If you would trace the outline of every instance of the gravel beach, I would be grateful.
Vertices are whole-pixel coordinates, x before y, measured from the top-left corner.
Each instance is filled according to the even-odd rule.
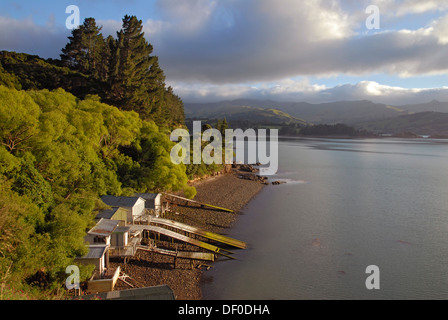
[[[178,260],[174,269],[174,258],[154,253],[140,251],[125,264],[120,260],[111,260],[111,267],[120,266],[122,271],[130,277],[127,281],[137,287],[147,287],[161,285],[169,285],[173,290],[177,300],[201,300],[202,296],[200,284],[202,275],[205,269],[192,268],[188,260]],[[263,189],[264,185],[259,181],[244,180],[239,178],[240,172],[234,169],[232,173],[209,178],[192,184],[197,190],[196,201],[210,204],[234,210],[236,212],[242,210],[245,205]],[[190,225],[199,227],[214,233],[226,234],[238,217],[238,214],[229,213],[221,211],[205,209],[193,205],[188,207],[184,206],[177,206],[173,210],[180,214],[169,214],[166,218],[183,222]],[[198,249],[180,244],[172,244],[166,240],[166,246],[172,250],[176,248],[191,251]],[[131,287],[118,280],[116,290],[125,290]]]

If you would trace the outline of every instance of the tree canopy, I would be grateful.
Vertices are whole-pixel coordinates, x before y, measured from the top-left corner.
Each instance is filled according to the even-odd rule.
[[[124,111],[101,102],[95,95],[81,100],[61,89],[21,91],[0,85],[0,120],[3,124],[0,129],[0,227],[3,241],[0,247],[0,271],[29,280],[38,271],[45,270],[48,279],[56,281],[74,257],[85,254],[84,236],[87,228],[92,226],[94,209],[100,196],[105,194],[116,195],[138,192],[182,191],[191,196],[195,195],[194,188],[189,187],[185,165],[175,166],[170,159],[170,151],[173,145],[166,132],[161,131],[152,120],[142,120],[135,111]]]
[[[101,96],[104,101],[121,109],[136,111],[145,120],[152,120],[158,125],[164,127],[174,127],[180,124],[184,124],[185,118],[182,100],[173,93],[172,88],[165,86],[165,75],[158,62],[158,57],[153,55],[153,47],[145,38],[142,21],[133,16],[126,15],[122,22],[122,29],[117,32],[116,39],[110,36],[105,39],[101,33],[101,28],[96,23],[94,18],[87,18],[82,26],[72,31],[69,42],[62,51],[61,58],[62,65],[98,80],[105,88]]]
[[[87,253],[84,238],[87,229],[93,226],[94,212],[104,205],[99,199],[103,195],[129,195],[148,192],[181,191],[188,197],[194,197],[197,191],[188,185],[188,180],[198,174],[206,174],[218,167],[174,165],[169,154],[174,144],[169,138],[171,129],[185,126],[183,102],[165,82],[165,76],[151,45],[144,36],[142,21],[133,16],[125,16],[116,37],[104,37],[94,18],[87,18],[79,28],[73,30],[59,60],[43,59],[37,56],[5,51],[0,51],[0,174],[0,299],[8,295],[16,298],[14,290],[36,285],[41,289],[51,289],[59,286],[66,277],[65,268],[73,263],[73,258]],[[81,273],[87,276],[91,270],[82,266]],[[19,287],[6,289],[6,283]]]

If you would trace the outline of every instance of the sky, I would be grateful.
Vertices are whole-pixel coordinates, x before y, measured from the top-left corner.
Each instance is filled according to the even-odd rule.
[[[71,32],[65,25],[70,14],[65,11],[70,4],[79,7],[81,22],[88,17],[94,17],[105,35],[115,35],[121,28],[121,20],[126,14],[135,15],[143,21],[146,40],[151,43],[166,75],[166,81],[185,102],[207,102],[245,98],[318,103],[351,100],[365,100],[396,105],[428,102],[432,100],[448,101],[448,0],[106,0],[76,0],[18,1],[0,0],[0,49],[39,55],[44,58],[58,58]],[[372,5],[379,11],[365,10]]]

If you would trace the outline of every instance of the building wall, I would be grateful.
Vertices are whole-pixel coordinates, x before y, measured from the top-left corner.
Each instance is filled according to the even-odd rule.
[[[80,263],[84,265],[94,265],[97,271],[98,269],[100,273],[101,272],[104,270],[104,259],[94,259],[96,258],[88,259],[82,259],[78,258],[74,260],[75,262]]]
[[[133,217],[140,216],[144,214],[145,210],[145,202],[143,199],[139,199],[132,209],[132,213]]]
[[[86,235],[85,239],[90,245],[100,244],[103,244],[110,245],[110,236],[103,237],[89,234]],[[101,242],[100,240],[101,238]]]
[[[161,214],[165,213],[162,211],[164,211],[162,205],[162,195],[160,194],[155,198],[154,202],[155,206],[155,210],[160,214]]]
[[[161,194],[160,194],[155,198],[154,202],[156,209],[160,209],[162,204],[161,201]]]
[[[123,209],[125,208],[120,208],[115,214],[115,215],[110,218],[113,220],[120,221],[119,227],[120,226],[126,226],[129,220],[127,215],[129,210]]]
[[[128,245],[128,241],[129,233],[127,232],[123,233],[115,233],[112,235],[111,244],[114,247],[124,247]]]

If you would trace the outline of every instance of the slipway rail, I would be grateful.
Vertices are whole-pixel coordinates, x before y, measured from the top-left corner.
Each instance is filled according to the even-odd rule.
[[[215,260],[215,256],[213,253],[197,252],[187,252],[179,251],[179,252],[152,247],[142,246],[138,246],[137,249],[144,251],[150,252],[154,252],[160,254],[170,256],[176,258],[186,259],[193,260],[198,260],[209,261],[213,262]]]
[[[224,250],[216,246],[185,236],[176,232],[159,227],[148,225],[131,225],[131,231],[147,231],[158,234],[166,236],[177,240],[185,242],[212,252],[226,257],[230,259],[236,259],[229,255],[222,252],[223,251],[229,252],[226,250]]]
[[[230,209],[224,208],[217,206],[203,203],[193,200],[192,200],[182,197],[175,195],[164,193],[165,196],[180,200],[185,201],[188,203],[191,203],[200,205],[202,207],[206,207],[232,213],[235,213],[235,211]]]
[[[240,249],[246,249],[247,245],[245,242],[225,236],[218,234],[210,232],[188,225],[176,221],[159,218],[150,217],[150,224],[162,225],[161,226],[174,228],[181,231],[190,233],[221,243]]]

